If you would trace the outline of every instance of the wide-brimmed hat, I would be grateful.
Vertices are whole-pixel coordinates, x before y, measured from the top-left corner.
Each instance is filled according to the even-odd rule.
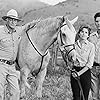
[[[18,20],[18,21],[22,21],[23,20],[19,18],[18,15],[17,11],[13,9],[12,9],[8,11],[6,16],[3,16],[2,19],[5,20],[8,18],[12,18]]]

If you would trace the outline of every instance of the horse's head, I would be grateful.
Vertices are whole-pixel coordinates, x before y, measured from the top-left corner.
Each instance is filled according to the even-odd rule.
[[[65,22],[64,22],[58,35],[58,40],[59,46],[61,50],[66,50],[68,58],[72,58],[70,59],[75,60],[76,59],[76,55],[74,46],[76,34],[75,28],[74,28],[73,24],[77,21],[78,17],[75,18],[71,21],[68,20],[68,18],[66,18]]]

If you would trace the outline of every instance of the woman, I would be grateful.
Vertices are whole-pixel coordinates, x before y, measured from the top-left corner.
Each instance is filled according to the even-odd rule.
[[[76,54],[76,58],[78,62],[78,65],[74,65],[73,68],[74,68],[76,72],[72,72],[71,77],[71,84],[73,95],[73,100],[83,100],[82,97],[83,95],[84,97],[85,98],[83,99],[88,100],[89,91],[91,86],[91,73],[90,69],[92,68],[94,59],[95,52],[95,48],[94,45],[87,40],[90,34],[91,29],[88,26],[84,25],[80,27],[78,33],[79,38],[78,39],[75,43]],[[81,92],[81,90],[79,86],[79,85],[80,82],[82,90]],[[78,83],[77,77],[79,79],[79,83]],[[83,90],[83,94],[80,95],[80,93],[82,93]]]

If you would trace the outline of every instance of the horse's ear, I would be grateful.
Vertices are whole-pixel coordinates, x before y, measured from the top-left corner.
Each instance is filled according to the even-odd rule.
[[[76,34],[76,31],[73,25],[76,21],[77,21],[78,17],[75,18],[71,21],[69,20],[67,16],[65,16],[65,22],[69,28],[70,30]]]
[[[62,22],[66,21],[65,20],[65,16],[62,17]]]
[[[72,20],[69,22],[73,25],[78,19],[78,16],[76,17]]]

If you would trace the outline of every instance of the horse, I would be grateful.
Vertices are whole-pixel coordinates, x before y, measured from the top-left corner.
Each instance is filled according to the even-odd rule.
[[[57,40],[58,34],[60,31],[61,27],[65,21],[66,18],[61,16],[56,16],[58,17],[52,17],[44,19],[39,22],[33,27],[27,30],[26,33],[27,34],[24,34],[20,42],[18,53],[18,63],[21,68],[21,75],[22,83],[23,83],[21,88],[23,92],[22,96],[25,95],[25,87],[26,85],[29,89],[30,87],[30,86],[27,81],[28,76],[31,72],[34,77],[35,77],[36,81],[36,93],[37,97],[42,97],[42,85],[44,81],[46,74],[47,70],[47,66],[49,62],[50,58],[49,47]],[[67,24],[69,26],[69,30],[70,30],[70,26],[71,25]]]
[[[51,18],[44,19],[39,22],[33,27],[26,31],[26,32],[22,37],[21,41],[20,42],[18,53],[18,58],[17,56],[18,62],[18,63],[21,69],[20,68],[21,74],[21,79],[22,79],[21,81],[22,85],[21,83],[21,88],[22,94],[20,95],[24,96],[25,94],[25,87],[26,85],[29,89],[30,87],[30,86],[27,81],[28,75],[32,72],[36,78],[36,84],[37,90],[36,95],[39,97],[41,97],[42,86],[44,79],[46,75],[47,67],[48,62],[49,64],[50,54],[48,51],[49,46],[51,45],[54,40],[54,37],[56,37],[57,33],[58,32],[60,27],[64,21],[64,17],[60,16],[61,17],[54,17],[56,18],[49,17]]]
[[[69,66],[69,67],[73,66],[73,64],[74,64],[76,60],[76,55],[75,57],[76,54],[74,45],[76,36],[76,31],[74,27],[73,28],[74,23],[78,20],[78,16],[76,17],[72,20],[69,20],[68,17],[66,17],[67,19],[66,20],[63,24],[61,28],[61,32],[58,34],[57,41],[58,46],[57,47],[55,50],[55,58],[53,58],[54,60],[53,61],[57,60],[57,57],[58,49],[60,49],[61,55],[63,59],[66,63],[67,67]],[[72,64],[71,66],[68,64]]]

